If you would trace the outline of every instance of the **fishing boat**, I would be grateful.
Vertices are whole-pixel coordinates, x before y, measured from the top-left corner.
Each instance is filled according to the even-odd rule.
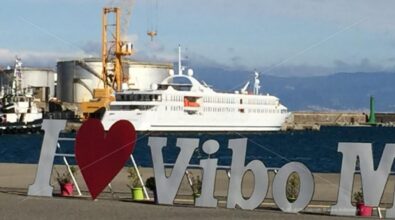
[[[184,75],[179,54],[179,65],[178,74],[174,74],[174,70],[168,77],[158,84],[153,84],[149,90],[125,90],[115,93],[115,101],[111,102],[102,119],[103,125],[106,131],[116,122],[120,120],[126,120],[131,121],[137,131],[252,131],[273,131],[280,130],[282,125],[289,115],[287,108],[281,104],[279,98],[268,94],[259,94],[260,88],[259,74],[255,71],[255,78],[253,86],[253,92],[247,92],[248,83],[239,91],[231,93],[216,92],[205,83],[197,80],[193,75],[193,71],[189,69]]]
[[[0,133],[9,132],[24,132],[35,131],[40,130],[43,117],[43,113],[37,106],[35,102],[32,93],[25,89],[21,89],[22,65],[21,58],[17,58],[15,64],[14,72],[13,76],[12,85],[9,89],[2,89],[0,97]]]

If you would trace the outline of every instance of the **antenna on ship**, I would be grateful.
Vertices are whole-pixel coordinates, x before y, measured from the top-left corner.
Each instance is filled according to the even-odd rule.
[[[259,94],[259,91],[261,87],[260,84],[259,76],[259,72],[255,71],[254,87],[253,90],[254,94],[257,95]]]
[[[242,93],[240,94],[248,94],[247,90],[250,83],[250,81],[248,81],[243,87],[240,92]]]

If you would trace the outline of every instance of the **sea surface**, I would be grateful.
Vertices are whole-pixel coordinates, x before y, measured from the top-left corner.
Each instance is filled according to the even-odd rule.
[[[138,133],[138,140],[133,154],[138,166],[151,167],[152,163],[150,150],[147,145],[148,141],[148,137],[167,137],[167,146],[163,151],[165,163],[174,163],[179,153],[179,148],[175,147],[177,137],[188,138],[199,138],[199,148],[194,154],[190,164],[198,164],[200,159],[209,157],[201,151],[202,144],[207,140],[213,139],[219,142],[220,148],[218,152],[209,156],[212,158],[219,158],[219,165],[230,165],[232,160],[232,152],[228,147],[228,143],[229,139],[243,138],[248,138],[246,163],[252,160],[261,160],[267,167],[274,168],[279,168],[287,163],[291,161],[297,161],[303,163],[313,172],[340,172],[342,156],[337,150],[339,142],[352,142],[371,143],[373,147],[373,155],[375,167],[377,167],[386,143],[395,143],[395,127],[321,127],[320,131],[314,131],[310,130],[302,131],[281,131],[275,132],[241,133],[234,132],[222,133]],[[43,134],[9,134],[5,135],[0,135],[0,163],[38,163],[43,136]],[[74,153],[74,142],[66,141],[62,141],[59,148],[57,149],[57,153]],[[75,137],[75,133],[62,133],[61,137]],[[62,164],[62,158],[58,157],[55,159],[55,163]],[[71,163],[75,163],[73,158],[69,159]]]

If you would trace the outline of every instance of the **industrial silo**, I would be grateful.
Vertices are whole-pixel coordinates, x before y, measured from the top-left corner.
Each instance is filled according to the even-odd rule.
[[[20,72],[21,89],[28,92],[32,92],[34,97],[43,101],[48,101],[48,99],[55,96],[55,77],[56,73],[54,70],[45,68],[23,67]],[[14,68],[10,68],[3,71],[3,75],[1,79],[1,85],[5,90],[10,90],[12,86],[12,82],[14,74]]]
[[[173,69],[173,64],[163,63],[142,62],[130,61],[125,61],[124,63],[127,67],[126,73],[128,77],[128,85],[129,89],[147,90],[151,88],[152,84],[157,84],[164,80],[165,78],[169,76],[169,70]]]
[[[74,103],[78,103],[88,101],[92,98],[92,93],[94,88],[101,87],[103,86],[101,79],[100,81],[101,70],[102,68],[100,59],[87,58],[85,59],[77,60],[73,60],[59,61],[57,64],[57,74],[58,72],[57,80],[57,98],[65,102]]]
[[[48,99],[54,97],[55,95],[55,71],[51,69],[39,68],[32,68],[24,67],[26,68],[22,68],[22,72],[21,76],[22,80],[22,88],[31,88],[35,97],[39,98],[43,101],[48,101]]]

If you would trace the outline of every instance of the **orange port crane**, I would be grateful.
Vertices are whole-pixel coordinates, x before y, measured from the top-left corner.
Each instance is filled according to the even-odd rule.
[[[83,102],[80,104],[80,108],[84,116],[86,117],[102,108],[106,108],[111,101],[115,100],[113,94],[114,90],[119,91],[121,90],[122,82],[124,77],[122,71],[122,56],[127,56],[133,54],[132,43],[121,41],[120,14],[120,8],[115,7],[113,8],[104,8],[102,18],[102,76],[103,88],[95,88],[93,92],[93,99],[87,102]],[[115,19],[115,23],[108,23],[109,18]]]

